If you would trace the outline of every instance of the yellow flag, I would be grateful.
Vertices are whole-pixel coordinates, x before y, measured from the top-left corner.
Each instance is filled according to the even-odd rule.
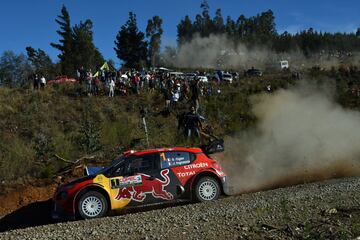
[[[100,69],[102,70],[106,69],[104,70],[110,71],[110,70],[109,66],[107,62],[105,62]]]

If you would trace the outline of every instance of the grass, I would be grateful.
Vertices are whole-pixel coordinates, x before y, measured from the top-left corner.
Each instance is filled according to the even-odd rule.
[[[25,176],[50,177],[62,165],[54,158],[55,153],[67,159],[76,159],[89,154],[98,156],[105,162],[111,160],[122,151],[131,148],[146,148],[147,146],[143,125],[140,117],[139,110],[144,107],[148,110],[147,119],[150,147],[168,147],[176,145],[198,145],[198,141],[187,141],[178,129],[176,114],[188,111],[189,105],[186,101],[179,104],[178,109],[168,116],[163,115],[164,100],[160,92],[148,93],[142,92],[139,96],[117,97],[111,99],[106,96],[84,96],[84,88],[79,85],[58,85],[52,87],[48,86],[44,91],[35,91],[23,88],[13,89],[4,87],[0,88],[0,180],[9,180]],[[289,73],[267,74],[260,78],[243,78],[231,85],[214,86],[213,90],[214,94],[210,97],[202,97],[200,104],[200,113],[207,118],[207,124],[212,126],[216,135],[221,136],[230,135],[248,128],[257,123],[251,112],[250,97],[265,90],[267,85],[271,83],[273,89],[286,88],[297,82]],[[344,86],[351,82],[357,81],[355,76],[345,77],[336,73],[324,72],[322,78],[334,78],[339,87],[338,100],[341,104],[355,108],[360,106],[358,98],[349,97]],[[221,94],[216,94],[217,89],[221,89]]]

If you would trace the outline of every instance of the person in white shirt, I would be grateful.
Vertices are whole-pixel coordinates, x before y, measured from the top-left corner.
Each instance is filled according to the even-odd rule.
[[[87,82],[87,94],[90,95],[91,95],[92,91],[92,77],[93,77],[91,72],[91,68],[87,73],[87,80],[86,78]]]
[[[46,84],[46,80],[44,76],[43,75],[40,79],[40,86],[42,90],[43,90]]]
[[[171,101],[172,105],[171,103],[173,109],[176,109],[177,108],[177,104],[180,97],[180,94],[178,90],[176,88],[173,92],[172,90],[172,97]]]
[[[109,83],[109,97],[114,97],[115,83],[113,79],[111,79]]]

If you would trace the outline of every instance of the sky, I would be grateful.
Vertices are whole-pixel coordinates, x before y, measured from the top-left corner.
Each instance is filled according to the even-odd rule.
[[[120,28],[127,20],[129,11],[136,13],[138,26],[141,31],[145,31],[148,19],[155,15],[159,15],[163,20],[164,33],[162,39],[162,46],[176,44],[176,26],[185,15],[189,15],[193,20],[197,13],[201,12],[200,8],[201,0],[88,0],[1,0],[0,5],[1,12],[0,17],[0,54],[7,50],[11,50],[18,54],[25,53],[25,48],[29,46],[45,50],[54,61],[58,61],[57,55],[58,51],[50,46],[50,42],[57,43],[60,39],[56,32],[59,28],[55,20],[60,13],[62,5],[66,6],[70,14],[72,25],[76,24],[85,19],[92,19],[94,26],[94,42],[106,59],[113,59],[116,63],[120,63],[113,49],[116,35]],[[276,19],[276,27],[279,33],[286,31],[293,33],[312,27],[317,30],[332,32],[355,32],[360,25],[360,0],[208,0],[210,7],[210,12],[213,17],[216,9],[221,8],[224,19],[229,15],[235,20],[242,14],[249,17],[270,9],[274,12]]]

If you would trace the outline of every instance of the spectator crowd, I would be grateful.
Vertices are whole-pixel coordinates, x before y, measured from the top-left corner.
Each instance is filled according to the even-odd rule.
[[[187,106],[190,111],[178,114],[178,118],[181,114],[181,121],[179,121],[179,129],[183,130],[185,136],[189,138],[196,137],[200,137],[202,124],[201,123],[205,118],[199,115],[200,101],[201,97],[210,97],[221,93],[219,86],[221,82],[215,79],[211,81],[202,81],[202,78],[194,76],[190,78],[185,75],[172,74],[172,72],[159,70],[149,71],[138,71],[131,69],[127,71],[115,70],[111,70],[108,68],[99,69],[94,75],[91,69],[86,69],[82,67],[76,71],[76,79],[83,88],[87,96],[94,96],[105,95],[111,98],[118,96],[126,97],[130,95],[153,94],[159,94],[159,97],[164,99],[164,110],[162,111],[166,116],[175,111],[180,110],[179,104]],[[201,76],[206,74],[197,72]]]

